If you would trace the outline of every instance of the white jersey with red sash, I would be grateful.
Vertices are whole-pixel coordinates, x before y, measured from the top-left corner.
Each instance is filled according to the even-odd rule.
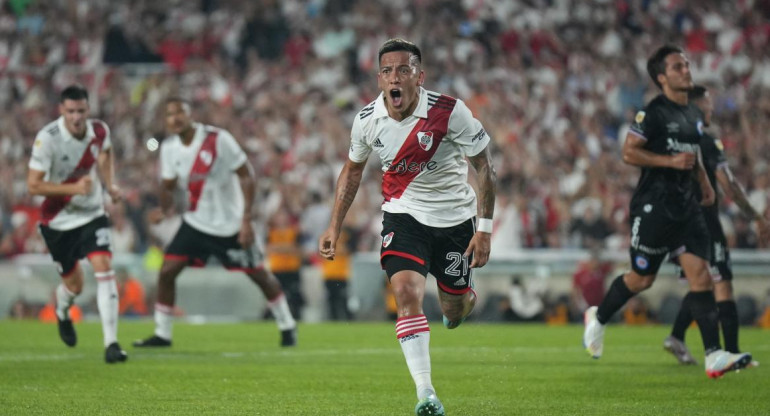
[[[65,231],[79,227],[105,214],[102,188],[96,168],[99,154],[111,148],[110,132],[107,124],[100,120],[90,119],[86,120],[86,132],[83,139],[76,139],[66,128],[63,116],[47,125],[37,133],[28,167],[33,170],[45,172],[44,180],[56,184],[77,182],[82,177],[88,175],[92,178],[91,192],[86,195],[62,196],[47,196],[41,206],[42,213],[41,222],[54,230]]]
[[[195,133],[190,145],[185,145],[177,134],[162,141],[160,157],[162,179],[167,180],[177,179],[180,187],[186,191],[187,199],[187,209],[183,216],[184,221],[197,230],[211,235],[224,237],[234,235],[239,232],[244,208],[244,203],[239,181],[235,171],[247,161],[247,156],[232,135],[225,130],[212,126],[194,123]]]
[[[475,156],[485,149],[490,139],[481,124],[461,100],[426,90],[421,88],[417,106],[413,114],[400,122],[389,117],[382,94],[357,114],[352,125],[349,159],[357,163],[365,161],[372,151],[378,154],[382,163],[383,177],[382,189],[384,200],[382,208],[385,212],[409,214],[421,223],[429,226],[446,228],[459,224],[476,215],[476,194],[467,182],[468,166],[465,156]]]

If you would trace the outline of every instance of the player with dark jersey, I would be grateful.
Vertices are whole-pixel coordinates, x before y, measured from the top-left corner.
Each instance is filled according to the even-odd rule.
[[[599,306],[589,308],[585,314],[584,346],[594,359],[602,356],[605,324],[630,298],[652,285],[663,260],[668,256],[681,264],[691,289],[686,298],[692,314],[700,329],[706,354],[706,372],[709,377],[718,377],[751,361],[751,354],[732,354],[723,350],[720,345],[716,304],[708,268],[710,253],[708,230],[699,205],[698,189],[702,197],[700,203],[712,206],[716,195],[703,168],[699,148],[703,125],[700,111],[688,104],[688,93],[693,87],[688,61],[680,48],[666,45],[658,49],[647,62],[648,72],[653,81],[664,92],[649,103],[643,111],[638,112],[623,145],[623,161],[641,167],[642,172],[630,205],[631,223],[631,242],[630,253],[632,270],[616,278]]]
[[[739,321],[737,309],[733,294],[731,262],[726,240],[719,218],[718,202],[712,205],[701,207],[711,240],[710,255],[711,253],[710,273],[714,283],[714,290],[725,347],[728,352],[739,353],[738,340]],[[767,241],[770,236],[770,222],[752,207],[742,186],[737,182],[728,165],[721,141],[704,130],[700,144],[704,167],[711,183],[718,184],[736,203],[744,214],[756,221],[761,240]],[[675,356],[683,364],[696,364],[695,360],[684,342],[685,331],[693,320],[689,305],[683,301],[671,333],[664,341],[664,348]],[[689,101],[703,113],[704,126],[710,127],[713,109],[712,101],[707,89],[702,86],[696,86],[688,93]]]

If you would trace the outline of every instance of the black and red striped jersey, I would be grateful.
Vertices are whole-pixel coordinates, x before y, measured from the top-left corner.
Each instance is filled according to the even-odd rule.
[[[475,192],[467,182],[468,168],[467,156],[475,156],[485,149],[490,139],[480,122],[475,118],[462,100],[420,88],[419,102],[413,114],[400,122],[389,117],[382,94],[357,114],[352,125],[349,159],[357,163],[365,161],[373,151],[378,155],[382,164],[383,177],[382,190],[384,200],[382,208],[385,212],[409,214],[421,223],[432,227],[449,227],[459,224],[476,215],[477,206]]]

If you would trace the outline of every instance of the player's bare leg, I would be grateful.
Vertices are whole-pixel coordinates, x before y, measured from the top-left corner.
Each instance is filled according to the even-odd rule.
[[[259,286],[268,301],[268,306],[272,314],[281,333],[281,340],[280,345],[286,347],[295,346],[297,342],[297,327],[295,319],[292,315],[279,281],[271,272],[261,267],[246,272],[250,279]]]
[[[449,329],[453,329],[457,327],[464,321],[474,308],[477,300],[476,292],[471,289],[464,293],[459,295],[452,294],[439,290],[439,298],[444,320],[444,325]]]
[[[178,276],[187,265],[187,261],[182,259],[177,259],[165,258],[159,274],[158,283],[157,287],[158,291],[154,315],[156,326],[154,334],[146,339],[133,342],[133,347],[166,347],[171,346],[172,335],[173,313],[175,302],[176,279]]]
[[[430,332],[427,320],[422,309],[425,290],[426,277],[417,272],[412,270],[403,270],[394,274],[391,278],[391,285],[397,306],[397,313],[396,334],[405,357],[407,365],[416,387],[418,403],[415,409],[416,415],[429,414],[444,415],[443,407],[437,397],[431,379],[431,367],[429,350]]]

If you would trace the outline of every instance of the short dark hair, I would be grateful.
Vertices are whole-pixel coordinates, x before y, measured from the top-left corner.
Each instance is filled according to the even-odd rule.
[[[657,50],[647,61],[647,69],[648,73],[655,85],[662,89],[662,86],[657,79],[657,76],[661,74],[665,74],[665,60],[668,55],[675,53],[683,53],[682,49],[673,45],[664,45]]]
[[[688,100],[692,101],[700,99],[706,96],[708,92],[707,88],[705,86],[699,85],[695,85],[693,88],[688,91]]]
[[[419,48],[413,43],[400,38],[388,39],[379,50],[378,57],[378,61],[381,61],[382,56],[386,53],[400,51],[404,51],[408,52],[417,57],[417,61],[421,64],[421,52]]]
[[[60,103],[62,103],[66,100],[84,100],[88,101],[88,93],[86,89],[82,85],[74,84],[67,87],[61,92],[60,97]]]

